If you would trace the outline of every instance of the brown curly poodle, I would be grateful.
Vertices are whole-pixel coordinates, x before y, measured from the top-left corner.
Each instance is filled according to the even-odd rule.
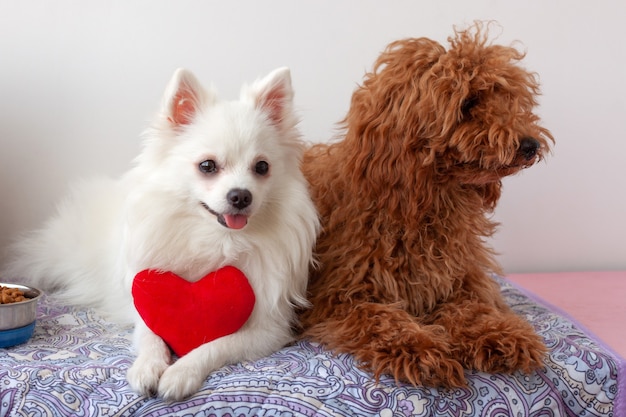
[[[316,246],[321,266],[312,272],[310,286],[311,309],[302,314],[303,335],[337,352],[350,353],[378,378],[383,373],[416,385],[459,386],[466,384],[464,369],[509,373],[518,370],[529,372],[541,365],[546,348],[531,325],[507,306],[491,274],[502,272],[485,240],[498,226],[489,217],[501,194],[501,179],[536,163],[548,150],[553,135],[539,124],[539,118],[533,111],[539,91],[537,76],[518,65],[524,54],[514,48],[490,43],[485,26],[479,23],[466,30],[455,30],[448,49],[428,38],[399,40],[390,44],[352,97],[351,106],[344,122],[344,138],[333,143],[312,146],[302,163],[323,222],[323,231]]]

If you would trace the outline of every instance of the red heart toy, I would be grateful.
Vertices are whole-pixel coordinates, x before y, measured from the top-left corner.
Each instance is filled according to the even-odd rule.
[[[243,326],[252,312],[255,302],[255,294],[244,273],[235,267],[227,266],[208,274],[197,282],[189,282],[174,273],[148,269],[140,272],[135,276],[132,287],[132,293],[136,309],[148,328],[161,337],[179,357],[184,355],[200,345],[235,332]]]

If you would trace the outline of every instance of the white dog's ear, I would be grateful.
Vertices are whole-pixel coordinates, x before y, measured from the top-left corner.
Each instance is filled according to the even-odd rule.
[[[187,125],[192,122],[195,116],[198,111],[208,98],[207,94],[195,76],[190,71],[180,68],[175,71],[167,87],[163,98],[162,111],[164,115],[171,124],[175,126]]]
[[[291,113],[292,102],[294,97],[291,81],[290,69],[283,67],[273,71],[265,77],[253,83],[248,89],[243,91],[242,95],[247,94],[253,101],[256,107],[266,112],[273,123],[279,126]]]

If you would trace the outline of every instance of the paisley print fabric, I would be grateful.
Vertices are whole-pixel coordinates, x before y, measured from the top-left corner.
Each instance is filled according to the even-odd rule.
[[[44,297],[39,306],[35,333],[28,343],[8,349],[0,349],[0,416],[288,416],[369,416],[390,417],[413,416],[590,416],[626,416],[624,362],[562,314],[528,297],[503,279],[496,277],[508,302],[516,312],[527,318],[544,338],[550,350],[544,369],[534,374],[494,375],[468,371],[469,387],[449,390],[396,385],[391,378],[382,378],[377,384],[368,373],[360,370],[349,355],[333,355],[314,343],[302,341],[255,362],[245,362],[221,368],[209,377],[200,392],[183,402],[167,403],[157,398],[142,397],[131,391],[125,379],[125,373],[133,361],[131,345],[132,327],[110,324],[92,311],[60,305],[53,297]]]

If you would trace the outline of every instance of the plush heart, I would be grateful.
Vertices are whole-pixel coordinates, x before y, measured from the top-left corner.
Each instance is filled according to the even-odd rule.
[[[182,356],[203,344],[238,331],[245,323],[252,312],[255,302],[255,295],[245,274],[235,267],[227,266],[206,275],[198,282],[190,282],[171,272],[162,272],[149,269],[139,272],[134,278],[132,291],[135,307],[147,326],[164,340],[178,356]]]

